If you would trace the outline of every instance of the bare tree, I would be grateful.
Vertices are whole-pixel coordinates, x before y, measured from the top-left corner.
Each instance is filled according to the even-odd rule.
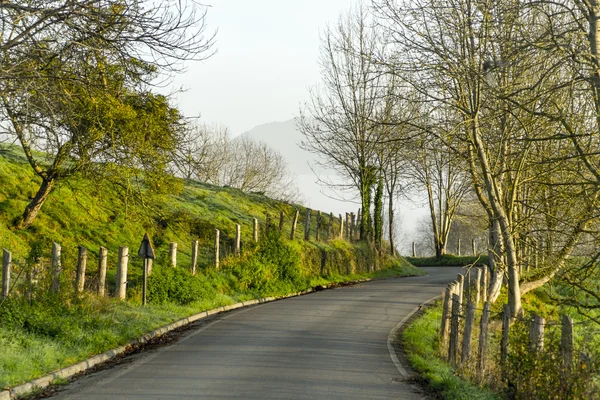
[[[299,200],[299,193],[294,181],[294,177],[289,172],[286,161],[281,154],[264,143],[255,140],[248,135],[232,138],[227,128],[220,126],[199,125],[194,127],[186,133],[186,138],[180,147],[174,165],[175,170],[182,176],[189,179],[195,179],[216,185],[234,187],[246,192],[260,192],[274,198],[289,201]]]
[[[548,70],[556,70],[557,60],[534,51],[524,52],[518,47],[525,41],[521,28],[535,25],[536,18],[523,11],[523,3],[514,1],[497,2],[450,0],[441,3],[427,0],[406,1],[401,4],[393,0],[375,1],[375,6],[383,20],[391,43],[397,45],[396,73],[417,91],[430,108],[448,109],[455,115],[457,123],[444,136],[438,135],[455,155],[466,161],[474,190],[490,220],[490,259],[495,261],[494,287],[501,283],[503,274],[507,272],[509,301],[512,314],[522,313],[520,276],[524,243],[531,230],[522,228],[533,222],[536,229],[542,228],[541,215],[546,217],[546,231],[560,229],[553,242],[554,260],[560,268],[591,221],[593,208],[597,202],[597,194],[587,198],[591,200],[574,209],[576,197],[568,195],[579,190],[573,179],[578,168],[554,140],[544,149],[540,143],[552,137],[552,131],[561,130],[557,123],[543,124],[515,104],[527,104],[535,110],[543,110],[550,104],[563,104],[562,99],[549,89],[549,85],[529,85],[523,90],[523,82],[541,82],[540,77]],[[543,192],[549,188],[570,201],[557,203],[545,202]],[[536,283],[523,283],[523,292],[551,278],[554,272],[550,271]],[[538,219],[532,218],[532,207],[536,207]],[[546,212],[539,213],[544,203],[548,205]],[[428,129],[423,129],[428,134],[435,133]]]
[[[297,121],[298,127],[306,138],[302,144],[304,148],[321,156],[322,165],[336,171],[359,195],[362,211],[360,225],[360,238],[372,240],[372,224],[371,211],[373,187],[376,183],[378,167],[376,157],[379,131],[375,122],[380,111],[384,106],[385,85],[382,68],[374,59],[372,55],[381,51],[376,31],[370,24],[370,15],[362,5],[343,16],[335,27],[328,27],[322,36],[321,61],[323,85],[322,90],[312,90],[310,103],[305,105]]]

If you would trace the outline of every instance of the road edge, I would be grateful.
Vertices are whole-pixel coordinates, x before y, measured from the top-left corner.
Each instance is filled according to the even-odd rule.
[[[425,307],[429,306],[438,299],[442,298],[442,295],[438,295],[427,300],[414,309],[399,322],[390,332],[387,339],[387,346],[390,357],[400,374],[404,380],[409,379],[412,375],[406,370],[412,368],[409,366],[405,367],[398,357],[395,349],[393,345],[398,332],[411,317],[419,311]]]

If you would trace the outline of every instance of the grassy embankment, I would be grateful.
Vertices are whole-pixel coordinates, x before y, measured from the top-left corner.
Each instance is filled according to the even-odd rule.
[[[495,304],[491,306],[492,324],[490,328],[486,371],[487,375],[482,381],[477,378],[475,370],[475,359],[457,368],[451,367],[445,360],[446,354],[442,355],[439,346],[439,330],[442,313],[442,305],[439,301],[428,309],[402,332],[401,339],[411,364],[427,381],[431,388],[438,392],[446,399],[552,398],[597,398],[600,385],[600,331],[594,324],[582,323],[585,319],[573,307],[557,306],[550,301],[547,290],[552,290],[554,296],[561,291],[568,291],[568,289],[554,283],[552,289],[542,288],[526,294],[522,300],[526,316],[534,314],[544,317],[547,322],[544,351],[536,355],[530,351],[528,336],[529,324],[527,318],[517,321],[511,327],[508,365],[510,386],[499,379],[498,363],[501,333],[500,317],[502,304],[507,303],[507,295],[503,291]],[[575,320],[575,354],[585,354],[586,361],[576,361],[576,371],[571,375],[568,385],[564,378],[559,355],[560,327],[558,323],[562,314],[570,315]],[[472,349],[473,359],[477,354],[479,311],[477,312]]]
[[[10,297],[0,305],[0,387],[13,386],[128,342],[153,329],[197,312],[253,298],[288,294],[324,284],[373,277],[423,274],[403,259],[383,259],[377,272],[368,272],[374,261],[373,251],[363,244],[351,244],[340,240],[309,242],[302,240],[304,219],[300,218],[295,241],[288,240],[294,210],[306,211],[303,207],[275,201],[258,194],[246,194],[231,188],[222,188],[189,181],[176,193],[147,197],[142,207],[138,202],[127,202],[112,189],[101,182],[77,178],[62,184],[52,193],[41,214],[29,230],[17,231],[13,225],[40,183],[18,150],[0,147],[0,247],[11,250],[14,261],[12,279],[16,284]],[[131,256],[128,277],[128,302],[88,294],[97,284],[97,268],[95,258],[101,245],[109,249],[108,290],[113,292],[118,246],[128,246],[134,256],[145,231],[149,233],[156,248],[157,257],[149,283],[149,306],[141,307],[140,283],[143,260]],[[49,260],[52,242],[61,243],[63,251],[63,269],[60,295],[49,295]],[[86,282],[86,295],[75,295],[73,288],[78,245],[87,246],[89,259]],[[267,213],[276,218],[282,210],[287,219],[281,236],[274,230],[267,236],[264,226]],[[217,271],[212,264],[215,227],[221,230],[222,255],[221,268]],[[229,254],[237,223],[242,225],[243,254],[239,258]],[[190,274],[191,242],[200,239],[199,274]],[[167,256],[170,241],[179,243],[178,268],[168,267]],[[261,221],[261,239],[257,245],[252,240],[252,217]],[[42,271],[38,286],[31,286],[27,277],[34,265]],[[315,237],[314,217],[311,237]]]

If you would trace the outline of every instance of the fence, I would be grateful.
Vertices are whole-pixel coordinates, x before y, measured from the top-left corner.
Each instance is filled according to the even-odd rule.
[[[49,290],[57,295],[61,290],[61,278],[64,274],[62,245],[53,242],[50,260],[39,257],[34,260],[33,266],[24,261],[14,262],[12,252],[3,248],[2,267],[2,290],[0,298],[6,298],[14,292],[17,281],[24,281],[19,290],[30,295],[36,290],[42,279],[49,279]],[[100,247],[96,255],[97,270],[93,277],[88,274],[88,260],[93,253],[87,247],[79,245],[77,249],[77,258],[73,288],[76,293],[82,293],[86,289],[100,296],[107,296],[107,275],[109,251],[106,247]],[[311,231],[312,210],[306,208],[303,238],[308,241],[313,237],[317,241],[340,239],[351,241],[355,239],[358,231],[354,218],[350,219],[348,213],[346,214],[348,222],[344,231],[344,222],[341,213],[337,219],[331,212],[328,216],[317,211],[315,231]],[[244,244],[242,240],[242,224],[236,224],[235,236],[230,238],[219,229],[215,229],[214,235],[212,263],[216,270],[220,268],[222,258],[230,256],[241,257]],[[125,300],[127,295],[128,273],[130,262],[130,250],[128,246],[120,246],[118,252],[113,297]],[[200,240],[193,240],[191,244],[191,254],[189,258],[189,269],[193,275],[198,272],[200,253]],[[283,234],[286,216],[281,210],[277,227],[268,213],[262,228],[262,238],[267,230],[276,229]],[[182,252],[179,243],[171,242],[168,246],[167,260],[171,267],[178,267],[178,255]],[[258,218],[252,218],[251,237],[252,242],[258,243],[261,236],[260,224]],[[291,221],[290,240],[297,240],[296,233],[300,210],[294,210],[294,215]],[[152,271],[152,259],[144,266],[145,274],[150,275]],[[15,272],[13,268],[16,264],[20,267],[14,280]],[[335,229],[336,223],[340,229]]]
[[[596,393],[600,387],[600,359],[597,353],[593,354],[593,345],[586,349],[585,343],[580,342],[576,351],[574,328],[577,325],[586,326],[594,324],[587,321],[575,323],[571,317],[562,314],[559,321],[547,321],[539,315],[521,316],[512,316],[508,304],[503,305],[501,312],[492,313],[487,298],[489,288],[488,267],[469,269],[466,275],[459,274],[456,280],[448,285],[443,293],[442,317],[439,331],[440,355],[461,373],[480,383],[507,390],[514,396],[520,398],[579,398],[586,393]],[[580,372],[586,370],[588,381],[583,381]],[[588,330],[588,335],[600,334],[600,330]],[[551,332],[551,340],[546,339]],[[475,322],[479,315],[479,324]],[[491,334],[496,340],[491,341]]]

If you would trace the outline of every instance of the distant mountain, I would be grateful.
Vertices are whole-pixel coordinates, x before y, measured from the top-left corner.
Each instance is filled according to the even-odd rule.
[[[302,134],[296,127],[294,120],[290,120],[281,122],[272,122],[257,126],[244,133],[257,140],[267,144],[274,149],[281,153],[287,162],[290,172],[297,175],[307,174],[311,174],[311,170],[309,164],[313,165],[317,158],[314,154],[300,148],[300,143],[304,138]]]

